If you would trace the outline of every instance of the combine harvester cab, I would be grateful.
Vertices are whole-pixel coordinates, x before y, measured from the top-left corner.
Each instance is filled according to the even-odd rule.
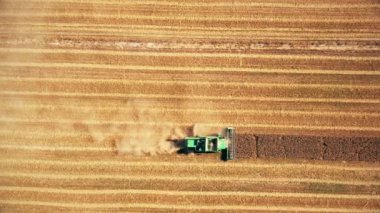
[[[222,152],[222,160],[233,160],[236,156],[236,151],[235,144],[236,142],[235,129],[231,127],[224,128],[223,135],[219,134],[216,136],[203,136],[187,137],[185,138],[186,142],[186,153],[213,153]]]

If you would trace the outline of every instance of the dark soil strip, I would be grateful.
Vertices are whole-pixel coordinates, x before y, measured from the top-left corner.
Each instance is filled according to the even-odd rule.
[[[380,138],[360,137],[335,137],[313,136],[274,135],[265,135],[239,134],[237,144],[237,158],[296,158],[307,159],[330,160],[359,161],[380,161]]]

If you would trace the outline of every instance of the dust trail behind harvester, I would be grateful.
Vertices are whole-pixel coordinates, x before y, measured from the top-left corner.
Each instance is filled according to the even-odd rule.
[[[137,125],[132,126],[134,127],[129,127],[126,134],[117,141],[116,140],[115,147],[119,154],[129,154],[140,155],[145,154],[154,155],[162,153],[171,153],[177,151],[177,149],[173,142],[169,141],[169,137],[178,137],[175,135],[173,135],[173,127],[163,126],[155,126]]]
[[[142,102],[130,100],[124,106],[124,110],[115,111],[112,115],[109,115],[110,122],[115,119],[125,121],[126,124],[90,125],[87,128],[94,142],[113,146],[117,154],[145,155],[143,154],[154,155],[168,153],[173,153],[177,151],[181,148],[181,140],[187,136],[206,135],[216,135],[222,132],[222,127],[213,127],[199,123],[192,126],[185,127],[176,125],[166,118],[165,113],[155,113],[150,110],[152,103],[146,102]],[[92,120],[99,120],[97,113],[92,113],[86,118]],[[85,119],[82,123],[86,123]]]
[[[186,136],[205,135],[215,135],[221,133],[223,127],[213,127],[201,123],[203,122],[207,123],[208,119],[207,114],[196,124],[188,126],[177,126],[178,122],[175,122],[170,119],[170,111],[165,111],[165,108],[161,108],[163,113],[152,112],[151,107],[157,105],[151,101],[145,101],[129,100],[125,105],[110,116],[110,120],[116,119],[126,123],[126,124],[102,126],[95,129],[90,126],[89,131],[95,141],[105,144],[109,144],[114,147],[116,154],[123,154],[142,155],[144,154],[153,155],[169,153],[173,153],[182,148],[183,144],[181,144]],[[199,107],[204,107],[202,103],[196,103],[192,100],[185,100],[175,106],[176,108],[185,110],[190,108]],[[187,86],[179,87],[177,92],[185,94],[191,94],[191,88]],[[209,104],[208,107],[215,108]],[[125,109],[131,109],[126,112]],[[100,120],[96,118],[94,120]],[[221,123],[217,121],[216,123]]]
[[[94,142],[113,146],[117,154],[144,155],[142,154],[154,155],[166,153],[172,153],[179,150],[174,141],[185,137],[186,135],[185,131],[181,128],[177,127],[173,124],[166,122],[162,125],[162,121],[165,119],[163,115],[160,115],[149,113],[149,105],[140,102],[130,101],[124,106],[130,110],[124,111],[121,110],[109,115],[111,121],[115,118],[120,118],[126,121],[127,124],[113,124],[96,126],[88,125],[88,130]],[[97,119],[98,115],[96,112],[90,120]],[[86,123],[85,119],[82,123]]]

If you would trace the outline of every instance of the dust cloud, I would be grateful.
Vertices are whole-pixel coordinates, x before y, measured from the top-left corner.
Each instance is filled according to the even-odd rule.
[[[88,138],[81,143],[74,146],[107,147],[113,149],[115,154],[120,155],[153,155],[173,153],[180,149],[178,142],[182,140],[187,136],[191,134],[187,127],[181,127],[171,122],[165,117],[165,113],[152,112],[150,103],[142,103],[134,101],[129,101],[121,106],[103,107],[99,105],[91,106],[87,105],[71,106],[66,103],[65,99],[57,100],[53,106],[49,107],[36,98],[28,99],[9,97],[4,103],[5,108],[0,114],[0,119],[13,121],[14,120],[47,121],[37,129],[43,129],[51,134],[58,133],[65,133],[75,137],[81,137]],[[58,143],[48,143],[49,146],[57,146]],[[13,123],[11,130],[16,128]],[[72,143],[67,140],[67,144]]]
[[[94,142],[112,146],[117,154],[122,155],[134,155],[138,156],[143,155],[153,155],[176,152],[179,148],[176,144],[175,140],[181,138],[183,134],[182,131],[176,131],[174,130],[179,129],[169,125],[160,126],[158,122],[157,125],[147,125],[143,124],[131,125],[118,125],[114,124],[103,127],[90,127],[89,132],[94,141]]]
[[[115,148],[119,154],[127,154],[140,155],[145,154],[154,155],[164,153],[172,153],[178,150],[174,143],[170,138],[178,138],[178,136],[173,132],[173,128],[154,126],[156,127],[140,125],[136,125],[128,129],[129,134],[124,136],[117,141],[116,140]]]
[[[100,144],[107,144],[113,147],[116,153],[120,155],[134,155],[138,156],[143,155],[153,155],[176,152],[179,148],[175,141],[182,139],[188,135],[183,128],[175,126],[173,123],[165,122],[165,116],[158,113],[156,114],[149,112],[149,108],[146,104],[134,101],[129,101],[123,110],[114,111],[112,115],[108,115],[110,119],[109,122],[105,121],[104,123],[109,123],[102,125],[88,125],[87,128],[94,142]],[[99,120],[100,114],[92,113],[90,120],[83,120],[83,124],[89,123],[92,120]],[[121,121],[119,122],[112,122],[114,121]]]
[[[155,155],[169,153],[173,153],[184,147],[181,143],[186,136],[197,136],[216,135],[221,133],[223,128],[200,123],[187,126],[179,126],[167,117],[164,108],[162,113],[158,113],[151,110],[152,103],[130,100],[123,107],[119,107],[111,114],[108,113],[108,121],[104,121],[102,125],[87,125],[88,132],[91,136],[94,142],[100,144],[104,144],[112,146],[118,155]],[[81,123],[87,124],[95,121],[104,120],[104,114],[93,110],[87,114],[86,119]]]

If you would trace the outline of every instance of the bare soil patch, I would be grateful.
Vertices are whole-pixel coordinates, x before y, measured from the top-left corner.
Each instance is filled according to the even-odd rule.
[[[304,159],[327,160],[360,161],[380,161],[380,138],[370,137],[337,137],[315,136],[276,135],[264,135],[242,134],[238,136],[237,152],[239,158],[299,158]]]

